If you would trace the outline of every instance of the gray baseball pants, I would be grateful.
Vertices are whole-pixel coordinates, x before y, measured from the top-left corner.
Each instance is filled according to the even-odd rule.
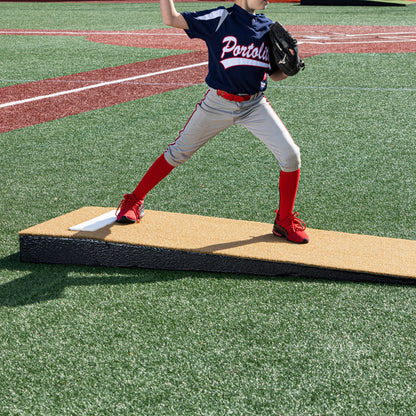
[[[195,152],[212,138],[231,125],[239,124],[246,128],[266,145],[276,158],[282,171],[291,172],[300,169],[301,159],[299,147],[294,142],[289,132],[262,93],[254,95],[250,100],[241,102],[230,101],[218,95],[216,89],[209,89],[201,102],[197,104],[196,108],[174,143],[170,144],[164,154],[167,162],[175,167],[189,160]]]

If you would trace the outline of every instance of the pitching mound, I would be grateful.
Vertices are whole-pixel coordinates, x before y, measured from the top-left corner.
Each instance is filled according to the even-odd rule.
[[[139,224],[123,225],[115,223],[114,209],[99,207],[85,207],[78,210],[29,228],[20,232],[21,261],[25,262],[144,268],[236,273],[273,276],[286,275],[335,279],[416,282],[416,241],[377,237],[320,230],[308,229],[311,241],[304,245],[297,245],[271,234],[272,224],[148,210]]]

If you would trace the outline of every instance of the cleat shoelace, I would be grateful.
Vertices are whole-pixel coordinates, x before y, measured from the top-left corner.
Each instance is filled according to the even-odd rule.
[[[298,219],[299,214],[300,213],[296,212],[281,220],[278,221],[278,224],[288,231],[290,230],[297,231],[303,231],[306,229],[306,225],[299,217]]]
[[[115,213],[116,217],[118,215],[122,207],[125,209],[125,212],[132,210],[136,214],[138,221],[139,221],[141,217],[140,212],[140,204],[135,201],[129,194],[125,195],[123,199],[118,206]]]

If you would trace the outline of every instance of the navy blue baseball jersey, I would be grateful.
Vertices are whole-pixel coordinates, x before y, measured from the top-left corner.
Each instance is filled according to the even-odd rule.
[[[251,14],[237,5],[228,8],[222,7],[198,12],[186,12],[182,13],[189,27],[186,32],[190,38],[200,38],[206,42],[209,55],[209,71],[205,81],[211,88],[223,90],[235,94],[254,94],[267,88],[267,75],[270,69],[269,54],[267,35],[269,28],[273,22],[263,14]]]

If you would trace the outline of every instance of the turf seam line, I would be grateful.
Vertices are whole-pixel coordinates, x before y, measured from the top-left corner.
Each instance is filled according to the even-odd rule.
[[[284,85],[269,85],[268,88],[275,88],[298,89],[306,89],[339,90],[363,91],[371,91],[378,92],[382,91],[397,92],[416,92],[416,88],[383,88],[361,87],[334,87],[326,86],[328,87],[322,86],[300,86],[292,85],[294,86]]]

